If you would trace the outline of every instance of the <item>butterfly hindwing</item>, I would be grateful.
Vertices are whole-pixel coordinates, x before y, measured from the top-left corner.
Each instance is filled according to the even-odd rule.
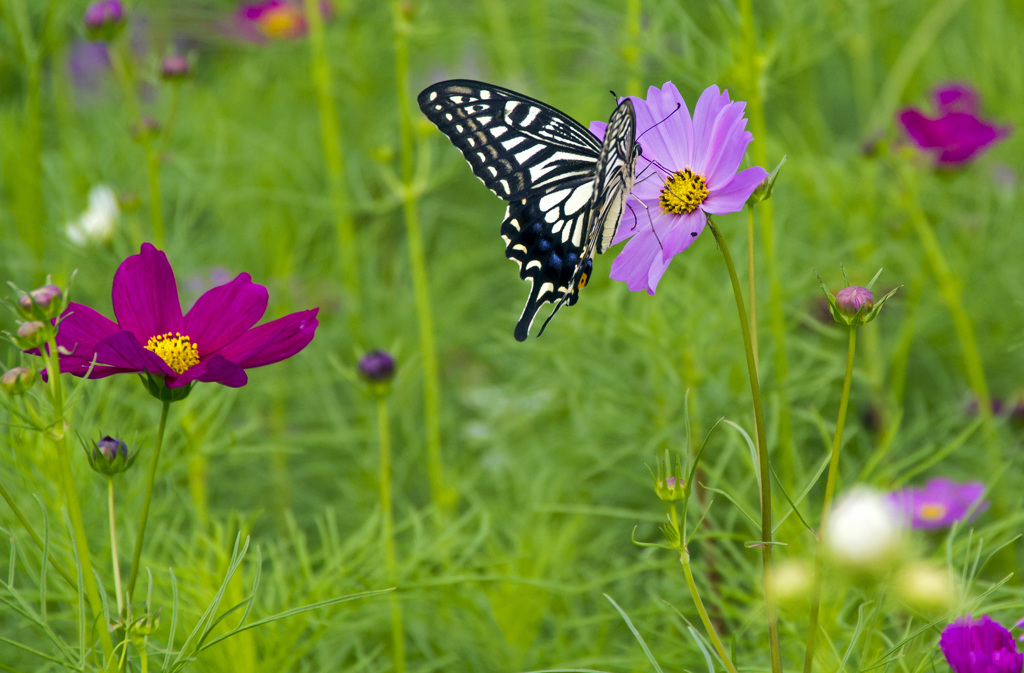
[[[419,94],[418,103],[424,113],[463,154],[475,174],[490,190],[509,203],[501,229],[508,257],[519,264],[521,278],[531,281],[531,292],[515,330],[516,339],[525,340],[538,310],[546,303],[555,303],[555,312],[563,304],[573,305],[591,270],[593,254],[606,250],[621,216],[622,206],[632,185],[632,173],[625,179],[622,166],[634,166],[622,157],[633,157],[635,122],[631,103],[620,113],[627,101],[619,106],[609,123],[609,135],[616,127],[616,142],[600,141],[583,126],[552,106],[507,89],[471,80],[451,80],[432,85]]]

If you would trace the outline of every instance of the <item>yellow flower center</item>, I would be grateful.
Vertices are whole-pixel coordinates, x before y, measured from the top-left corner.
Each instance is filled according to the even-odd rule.
[[[707,198],[708,193],[704,176],[692,173],[691,169],[687,168],[681,171],[677,171],[670,175],[665,181],[659,200],[662,213],[680,215],[692,213]]]
[[[920,516],[927,521],[936,521],[941,519],[945,516],[947,509],[945,505],[940,503],[925,503],[920,506],[919,511]]]
[[[301,18],[297,9],[289,5],[284,5],[268,11],[260,17],[259,22],[263,33],[268,37],[273,38],[292,37],[296,35]]]
[[[145,348],[155,353],[177,374],[182,374],[200,361],[197,344],[191,343],[190,337],[176,333],[167,332],[150,338]]]

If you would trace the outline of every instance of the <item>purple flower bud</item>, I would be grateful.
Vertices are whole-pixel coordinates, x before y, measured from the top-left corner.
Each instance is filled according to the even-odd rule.
[[[867,311],[871,309],[874,299],[872,292],[866,288],[859,286],[852,286],[841,289],[836,295],[836,303],[840,310],[845,314],[851,316],[855,315],[863,309]]]
[[[105,436],[97,442],[92,450],[88,455],[90,465],[95,471],[108,476],[125,471],[133,464],[136,453],[129,454],[126,443],[110,436]]]
[[[88,7],[84,16],[84,23],[90,38],[94,40],[110,41],[118,34],[125,23],[124,8],[119,0],[99,0]]]
[[[25,319],[33,320],[49,319],[58,316],[63,308],[61,289],[55,285],[49,284],[33,290],[19,298],[19,312]]]
[[[395,369],[395,360],[390,354],[382,350],[375,350],[363,356],[358,363],[358,371],[363,378],[372,383],[381,383],[388,382],[393,378]]]
[[[189,75],[190,69],[190,63],[186,56],[179,54],[171,54],[163,59],[161,66],[161,76],[164,80],[171,81],[175,81],[183,79]]]
[[[33,384],[36,378],[36,372],[26,367],[14,367],[3,374],[0,378],[0,390],[9,395],[20,395],[26,392]]]
[[[105,436],[98,441],[93,453],[94,458],[97,459],[102,455],[108,462],[113,463],[119,456],[123,458],[127,458],[127,445],[122,441],[109,436]]]

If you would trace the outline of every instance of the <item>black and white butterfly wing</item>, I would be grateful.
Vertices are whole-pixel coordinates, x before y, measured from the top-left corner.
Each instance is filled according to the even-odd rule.
[[[577,301],[582,274],[591,274],[593,252],[583,255],[591,237],[592,210],[603,144],[578,122],[549,105],[507,89],[472,80],[450,80],[426,88],[417,99],[422,112],[460,149],[473,171],[491,191],[509,203],[500,232],[506,244],[506,256],[518,263],[521,277],[531,281],[531,291],[515,330],[516,340],[525,340],[538,310],[546,302],[571,305]]]
[[[611,245],[622,218],[626,202],[634,185],[636,160],[640,153],[640,146],[636,142],[636,120],[632,100],[624,98],[609,119],[596,167],[596,174],[587,227],[587,239],[580,259],[585,262],[578,266],[569,286],[578,289],[587,285],[591,271],[593,255],[604,252]],[[540,333],[563,304],[569,303],[567,295],[557,302],[541,328]]]

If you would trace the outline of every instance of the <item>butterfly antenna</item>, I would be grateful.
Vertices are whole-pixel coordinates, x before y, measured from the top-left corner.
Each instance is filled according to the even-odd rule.
[[[662,119],[641,133],[636,139],[639,143],[640,138],[648,132],[652,130],[668,120],[672,116],[681,109],[681,103],[677,103],[677,104],[673,111],[667,115]]]

